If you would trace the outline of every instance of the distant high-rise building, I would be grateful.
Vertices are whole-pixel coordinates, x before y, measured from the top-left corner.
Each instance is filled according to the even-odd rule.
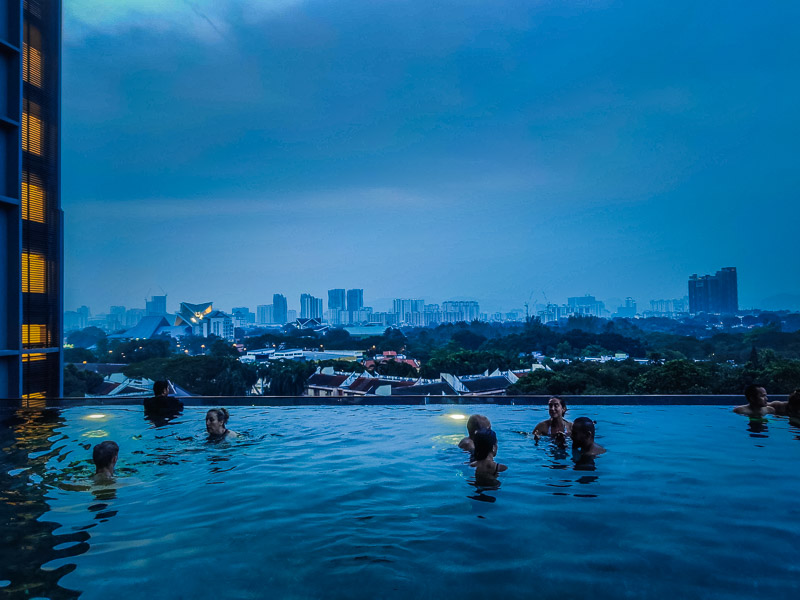
[[[346,310],[346,289],[332,289],[328,291],[328,310],[333,311]]]
[[[594,296],[588,295],[578,297],[569,297],[567,305],[571,313],[575,315],[588,316],[603,317],[607,314],[604,302],[597,300]]]
[[[350,312],[358,311],[364,306],[363,297],[363,289],[351,289],[347,291],[347,310]]]
[[[162,316],[167,314],[166,304],[167,300],[167,295],[161,296],[152,296],[150,300],[146,300],[146,316]]]
[[[273,322],[280,325],[283,325],[289,322],[287,298],[281,294],[273,294]]]
[[[738,312],[738,291],[737,272],[735,267],[727,267],[718,271],[713,275],[698,276],[697,274],[691,275],[688,282],[689,302],[689,312],[695,314],[702,312],[720,314],[730,314]]]
[[[632,318],[636,316],[637,312],[637,305],[635,300],[630,297],[626,297],[624,306],[619,306],[615,315],[613,316],[624,318]]]
[[[30,401],[59,397],[62,393],[63,247],[63,214],[60,201],[61,175],[60,155],[61,137],[61,0],[4,0],[0,5],[0,161],[0,339],[0,398],[19,398]]]
[[[480,312],[479,303],[475,301],[447,301],[442,303],[442,322],[471,322],[480,318]]]
[[[146,314],[145,309],[137,308],[131,308],[126,311],[125,318],[125,328],[131,328],[137,325]]]
[[[287,310],[287,322],[295,322],[297,319],[297,311],[293,309],[289,309],[291,310]]]
[[[249,307],[234,307],[232,311],[234,326],[237,327],[243,328],[255,323],[255,313],[250,312]]]
[[[317,298],[309,294],[303,293],[300,298],[300,318],[304,319],[309,318],[322,319],[323,305],[321,298]]]
[[[274,323],[273,305],[257,305],[257,324],[262,325],[270,324]]]

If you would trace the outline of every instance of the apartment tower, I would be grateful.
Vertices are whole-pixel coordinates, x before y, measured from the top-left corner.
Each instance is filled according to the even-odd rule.
[[[0,397],[21,398],[31,405],[62,394],[63,218],[60,203],[60,84],[61,0],[3,0],[0,4]]]

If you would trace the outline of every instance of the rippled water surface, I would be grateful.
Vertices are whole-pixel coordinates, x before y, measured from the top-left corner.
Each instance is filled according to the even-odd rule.
[[[575,470],[571,453],[522,434],[547,417],[545,407],[466,406],[234,408],[229,426],[244,435],[230,442],[207,443],[203,409],[190,407],[168,424],[146,421],[140,407],[93,407],[0,413],[2,549],[0,553],[0,597],[17,598],[434,598],[774,598],[800,598],[800,427],[779,416],[755,423],[722,407],[572,407],[567,417],[589,416],[597,421],[598,442],[608,449],[592,471]],[[465,420],[452,417],[472,412],[488,414],[499,439],[498,461],[509,465],[496,491],[475,488],[465,454],[455,446],[465,433]],[[91,446],[107,438],[117,441],[121,448],[115,483],[102,486],[92,484]]]

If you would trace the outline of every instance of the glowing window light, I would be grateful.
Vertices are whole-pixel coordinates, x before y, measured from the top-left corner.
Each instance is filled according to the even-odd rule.
[[[47,326],[42,324],[22,324],[22,341],[23,345],[40,345],[49,343],[49,336]]]
[[[38,362],[46,360],[46,354],[42,353],[30,353],[28,354],[23,354],[22,359],[22,363],[29,362]]]
[[[25,81],[37,87],[42,87],[42,55],[40,51],[24,42],[23,63],[23,75]]]
[[[46,289],[45,285],[46,273],[46,262],[44,256],[39,254],[34,253],[22,252],[22,291],[25,293],[45,293]]]
[[[24,111],[22,125],[22,149],[27,152],[41,156],[43,153],[43,123],[41,119]]]
[[[37,177],[24,172],[21,190],[22,194],[22,218],[24,219],[41,223],[45,223],[45,193],[42,181]]]

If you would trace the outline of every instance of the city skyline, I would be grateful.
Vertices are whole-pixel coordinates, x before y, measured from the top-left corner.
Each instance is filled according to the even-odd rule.
[[[794,76],[800,45],[791,27],[800,15],[800,6],[717,8],[684,1],[664,5],[538,3],[534,5],[440,3],[266,2],[246,8],[232,1],[173,3],[73,1],[64,6],[63,204],[65,211],[65,305],[117,305],[164,290],[177,300],[214,301],[220,306],[257,305],[277,290],[325,298],[327,289],[365,287],[373,298],[413,297],[468,298],[503,311],[534,301],[588,294],[601,298],[683,298],[688,275],[736,264],[740,280],[739,306],[756,308],[778,295],[800,304],[800,292],[793,226],[800,216],[800,204],[794,202],[798,173],[794,142],[800,131],[794,108],[800,85]]]

